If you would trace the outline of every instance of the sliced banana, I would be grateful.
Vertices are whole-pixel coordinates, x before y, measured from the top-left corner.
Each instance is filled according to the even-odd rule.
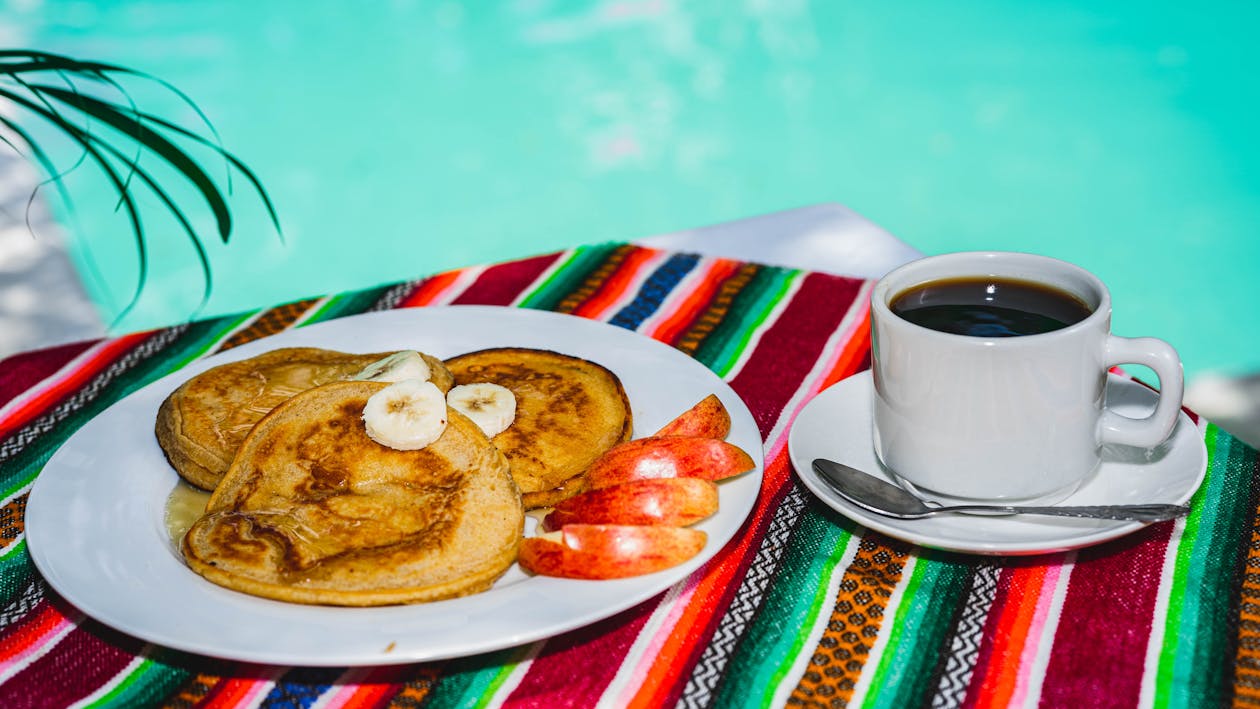
[[[351,377],[352,380],[360,380],[386,382],[396,382],[406,379],[430,380],[432,374],[429,365],[417,351],[411,350],[404,350],[392,354],[365,367],[359,372]]]
[[[454,386],[447,394],[447,405],[468,417],[489,437],[493,437],[509,427],[515,419],[516,409],[516,398],[512,391],[500,385],[486,382]]]
[[[444,395],[434,383],[417,379],[405,379],[390,384],[368,398],[363,413],[363,419],[369,437],[383,445],[400,450],[416,450],[425,447],[439,438],[447,426],[447,405]]]

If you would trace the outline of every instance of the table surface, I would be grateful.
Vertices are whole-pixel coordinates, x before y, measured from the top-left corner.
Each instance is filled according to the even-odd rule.
[[[8,359],[0,370],[0,459],[5,495],[0,541],[0,706],[59,706],[84,701],[109,706],[662,706],[878,705],[1215,706],[1259,698],[1256,668],[1260,666],[1260,586],[1248,570],[1260,563],[1257,452],[1205,421],[1194,420],[1211,456],[1189,518],[1153,525],[1120,539],[1080,550],[1019,557],[971,556],[917,547],[865,529],[823,504],[802,485],[790,461],[786,442],[795,417],[817,393],[869,366],[868,299],[872,279],[916,254],[842,208],[827,206],[793,214],[799,229],[778,231],[775,220],[728,225],[632,244],[597,244],[148,332],[27,352]],[[668,591],[593,625],[523,646],[441,662],[354,668],[258,666],[153,647],[86,617],[52,591],[30,563],[22,521],[26,495],[50,456],[84,423],[148,383],[205,357],[289,328],[375,310],[474,303],[551,310],[610,323],[671,344],[721,376],[750,408],[762,439],[765,462],[760,496],[741,533],[704,566]],[[795,261],[783,233],[812,234],[823,241],[847,222],[854,237],[828,261]],[[697,251],[724,238],[724,256]]]

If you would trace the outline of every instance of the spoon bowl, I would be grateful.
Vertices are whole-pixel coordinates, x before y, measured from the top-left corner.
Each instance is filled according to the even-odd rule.
[[[1108,505],[1104,506],[1018,506],[987,504],[972,504],[943,506],[927,501],[908,491],[850,466],[818,457],[811,465],[823,481],[845,500],[870,512],[899,519],[918,519],[940,514],[957,513],[969,513],[999,516],[1030,514],[1148,522],[1166,521],[1189,514],[1189,506],[1170,504]]]

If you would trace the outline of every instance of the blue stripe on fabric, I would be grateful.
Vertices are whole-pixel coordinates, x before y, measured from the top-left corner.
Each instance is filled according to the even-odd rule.
[[[276,683],[260,705],[266,709],[309,709],[315,705],[318,699],[326,693],[345,672],[346,668],[297,668],[285,674],[284,678]]]
[[[665,298],[689,272],[695,268],[700,258],[698,254],[675,254],[658,268],[653,273],[643,284],[634,300],[618,312],[609,322],[614,325],[634,330],[648,317],[658,310]]]

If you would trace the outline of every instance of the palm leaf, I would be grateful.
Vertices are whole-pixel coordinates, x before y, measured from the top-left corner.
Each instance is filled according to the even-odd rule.
[[[109,160],[96,149],[92,134],[68,121],[58,113],[49,109],[38,103],[0,87],[0,96],[9,100],[43,117],[70,137],[86,151],[122,198],[122,204],[129,220],[136,245],[139,271],[137,288],[117,319],[121,320],[135,306],[138,301],[148,274],[148,254],[143,223],[136,205],[122,178],[117,174]]]
[[[213,282],[209,257],[197,230],[167,186],[160,183],[154,173],[141,167],[141,157],[148,153],[173,169],[172,175],[193,188],[201,203],[215,219],[215,232],[222,243],[228,243],[235,223],[223,189],[176,140],[187,140],[225,159],[227,194],[231,194],[231,180],[234,170],[244,176],[261,202],[278,235],[284,240],[276,208],[258,176],[225,148],[211,122],[192,99],[171,84],[143,72],[103,62],[81,60],[36,50],[0,50],[0,101],[7,100],[31,113],[64,135],[83,151],[73,166],[60,171],[50,155],[14,117],[0,115],[0,123],[28,146],[26,152],[5,137],[0,139],[31,159],[48,177],[41,185],[54,182],[65,205],[74,209],[63,181],[65,175],[85,164],[93,164],[118,196],[117,208],[126,214],[137,256],[138,278],[133,295],[116,320],[124,318],[138,303],[149,273],[148,236],[132,190],[144,186],[178,222],[183,234],[193,246],[205,284],[201,308],[207,303]],[[192,108],[204,125],[210,137],[139,109],[122,84],[110,75],[129,76],[158,83]],[[82,92],[77,80],[102,83],[124,97],[125,103],[115,102]],[[28,80],[48,73],[63,80],[65,87]],[[110,129],[106,134],[93,129],[94,124]]]

